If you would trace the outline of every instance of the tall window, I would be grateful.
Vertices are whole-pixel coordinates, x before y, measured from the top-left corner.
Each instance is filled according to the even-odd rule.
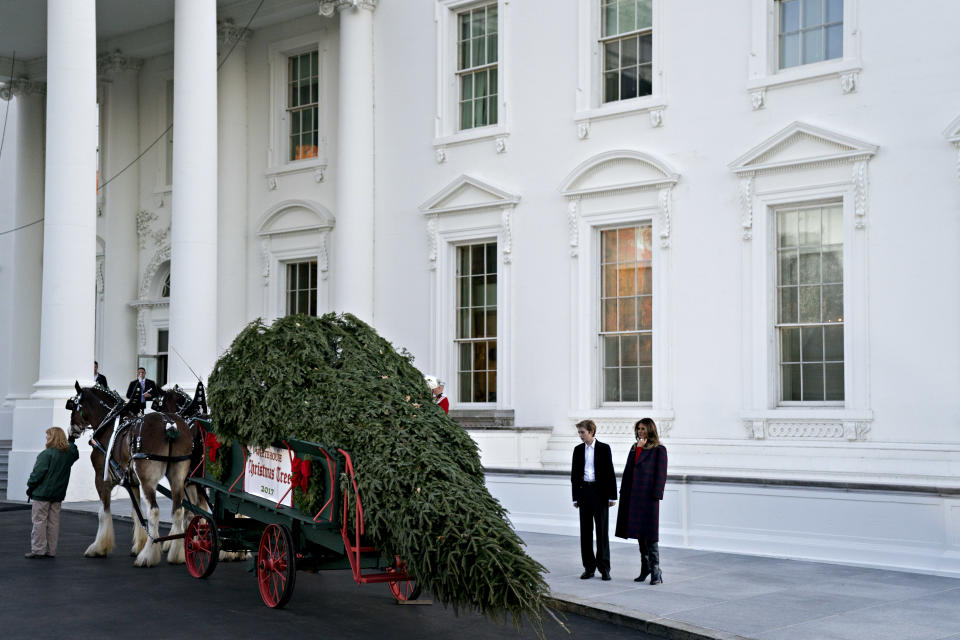
[[[171,275],[168,273],[165,278],[164,283],[161,290],[160,298],[170,298],[170,281]]]
[[[157,350],[156,361],[157,365],[156,380],[157,385],[161,387],[165,385],[167,381],[168,367],[168,357],[169,331],[166,329],[159,329],[157,336]]]
[[[298,314],[317,315],[317,261],[313,260],[286,264],[286,315]]]
[[[318,150],[319,59],[317,51],[288,57],[288,76],[287,107],[290,130],[289,137],[289,161],[317,157]]]
[[[456,340],[458,352],[458,398],[460,402],[488,403],[496,402],[497,382],[497,242],[489,242],[457,247],[457,327]]]
[[[652,229],[651,222],[637,225],[605,230],[600,233],[600,308],[601,312],[600,327],[602,386],[603,403],[636,402],[650,402],[652,398]]]
[[[458,14],[458,58],[457,73],[460,90],[460,130],[496,124],[498,120],[497,106],[498,80],[498,11],[496,2]]]
[[[843,286],[843,253],[842,208],[838,205],[781,210],[776,212],[778,262],[777,277],[778,322],[777,329],[780,354],[781,402],[844,401]]]
[[[800,65],[843,57],[843,0],[779,0],[779,68],[784,69]]]
[[[601,45],[603,52],[603,103],[650,95],[652,91],[652,0],[602,0],[601,9],[602,14]]]

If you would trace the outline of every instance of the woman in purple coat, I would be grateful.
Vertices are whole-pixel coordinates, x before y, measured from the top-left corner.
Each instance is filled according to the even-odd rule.
[[[654,421],[648,417],[635,422],[636,444],[630,449],[621,481],[620,500],[615,535],[621,538],[634,538],[638,540],[641,557],[641,573],[634,581],[643,582],[649,574],[652,586],[662,583],[658,542],[659,538],[659,504],[663,497],[667,473],[667,450],[660,442]]]

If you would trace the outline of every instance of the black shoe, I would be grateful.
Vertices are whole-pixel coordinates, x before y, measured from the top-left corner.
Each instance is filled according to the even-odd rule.
[[[580,575],[580,579],[583,580],[593,578],[595,574],[593,571],[585,571]]]
[[[30,559],[42,559],[45,557],[44,554],[39,554],[31,552],[24,555],[25,558]]]
[[[603,572],[602,570],[601,575],[601,579],[604,581],[610,581],[611,577],[609,572]]]
[[[649,544],[648,549],[648,554],[651,577],[651,585],[662,584],[662,575],[660,567],[660,556],[658,543],[654,542]]]

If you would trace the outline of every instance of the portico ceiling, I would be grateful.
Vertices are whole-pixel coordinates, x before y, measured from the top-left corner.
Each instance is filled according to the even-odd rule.
[[[98,50],[104,52],[119,49],[127,56],[149,57],[172,51],[175,0],[96,0]],[[42,79],[46,47],[47,0],[4,0],[0,5],[0,82],[9,79],[12,57],[16,53],[15,77],[26,76],[36,79]],[[254,29],[317,12],[317,3],[313,0],[266,0],[250,27]],[[261,0],[217,0],[218,19],[231,19],[239,25],[245,25]]]

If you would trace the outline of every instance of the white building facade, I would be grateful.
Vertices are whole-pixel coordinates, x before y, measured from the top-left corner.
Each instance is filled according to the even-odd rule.
[[[247,321],[295,313],[353,312],[415,355],[417,367],[446,379],[452,414],[479,442],[491,487],[519,529],[574,534],[568,474],[577,421],[592,418],[622,464],[638,417],[654,418],[670,454],[670,476],[661,519],[663,541],[674,545],[857,563],[960,575],[960,263],[960,57],[951,28],[960,18],[960,5],[942,0],[903,10],[862,0],[741,0],[723,5],[656,0],[265,0],[170,0],[131,10],[117,0],[49,0],[46,7],[2,15],[0,58],[7,134],[0,155],[0,441],[9,443],[7,498],[20,500],[45,427],[69,421],[63,406],[75,379],[90,383],[93,359],[121,393],[140,365],[159,381],[192,387],[188,365],[204,376]],[[90,494],[89,465],[83,455],[71,482],[72,498]]]

